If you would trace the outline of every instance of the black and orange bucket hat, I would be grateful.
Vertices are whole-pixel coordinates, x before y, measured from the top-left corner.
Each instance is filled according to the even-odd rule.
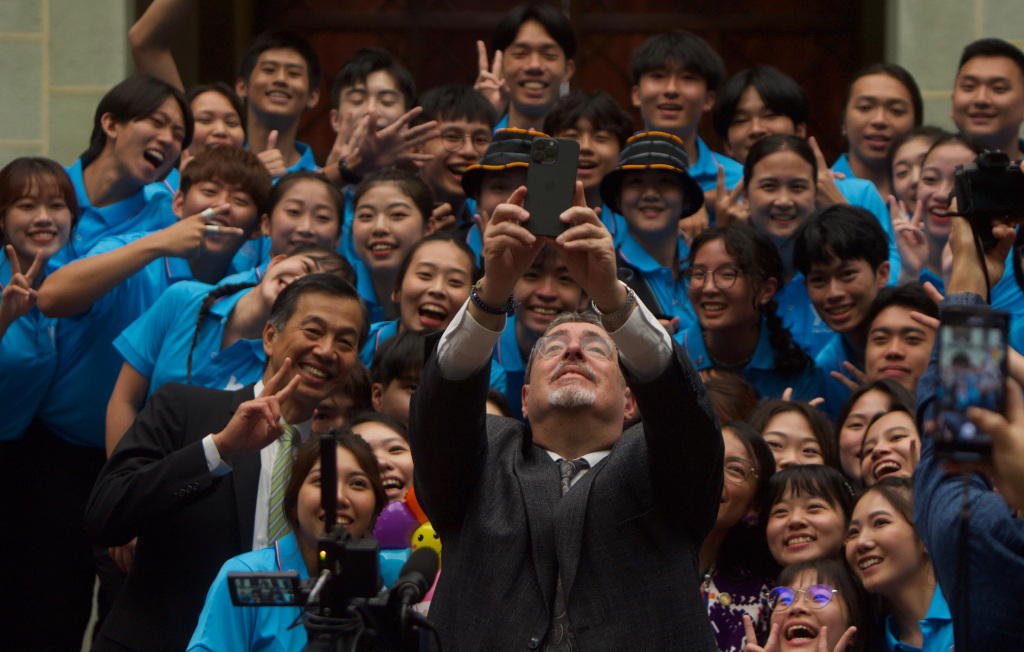
[[[681,218],[691,215],[700,209],[704,202],[704,194],[702,188],[688,173],[690,162],[683,143],[678,137],[664,132],[646,131],[632,135],[621,152],[618,166],[604,177],[600,186],[601,200],[616,212],[621,214],[620,194],[622,181],[625,175],[631,171],[654,170],[669,170],[677,176],[684,192],[684,203]]]

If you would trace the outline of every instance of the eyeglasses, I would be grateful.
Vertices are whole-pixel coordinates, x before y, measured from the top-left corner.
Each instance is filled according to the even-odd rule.
[[[453,152],[459,151],[468,138],[471,145],[477,152],[481,154],[485,153],[491,142],[491,138],[490,134],[477,133],[473,134],[467,134],[457,129],[443,130],[440,136],[442,143],[446,150]]]
[[[584,334],[579,341],[580,348],[590,357],[601,360],[610,360],[615,354],[615,348],[610,340],[595,334]],[[571,342],[569,335],[562,333],[558,333],[541,337],[536,344],[537,354],[544,358],[552,358],[562,355],[568,348]]]
[[[772,590],[769,596],[769,607],[775,611],[784,611],[790,608],[794,603],[798,594],[804,593],[804,602],[813,609],[821,609],[828,605],[838,591],[827,585],[814,585],[805,590],[795,590],[788,587],[777,587]]]
[[[704,268],[692,268],[685,271],[684,276],[688,287],[696,289],[703,287],[709,275],[718,289],[722,290],[731,288],[742,273],[742,270],[733,266],[723,266],[711,272]]]
[[[736,457],[727,457],[724,461],[724,474],[725,480],[737,484],[742,484],[752,476],[756,478],[758,477],[754,468],[750,462],[742,458]]]

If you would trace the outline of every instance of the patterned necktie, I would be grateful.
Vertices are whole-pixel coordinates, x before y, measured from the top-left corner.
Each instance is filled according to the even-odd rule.
[[[571,623],[567,611],[561,577],[559,576],[556,583],[552,621],[542,649],[546,652],[570,652],[578,649]],[[560,483],[562,496],[566,494],[571,487],[572,479],[583,470],[589,468],[589,464],[583,457],[573,460],[557,459],[560,475]]]
[[[297,430],[292,426],[286,424],[279,440],[279,446],[275,457],[271,476],[270,509],[268,517],[268,545],[272,545],[290,532],[290,525],[285,517],[283,506],[285,488],[289,478],[295,450],[300,438]]]

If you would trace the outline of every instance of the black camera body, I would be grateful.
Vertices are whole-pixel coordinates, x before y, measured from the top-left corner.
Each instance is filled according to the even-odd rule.
[[[971,165],[956,167],[954,195],[957,201],[957,212],[968,219],[976,236],[980,238],[984,249],[993,246],[997,243],[992,235],[992,219],[1001,219],[1013,224],[1024,222],[1024,177],[1018,163],[1011,162],[1007,154],[1000,151],[986,151],[979,155]]]

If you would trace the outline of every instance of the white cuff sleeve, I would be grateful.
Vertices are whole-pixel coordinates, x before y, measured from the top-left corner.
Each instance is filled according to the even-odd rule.
[[[618,348],[621,362],[631,373],[638,382],[649,382],[660,376],[668,366],[673,355],[673,344],[671,336],[642,302],[637,298],[636,307],[622,326],[614,332],[609,333]]]
[[[212,437],[212,433],[203,438],[202,443],[208,467],[211,473],[215,477],[219,477],[231,472],[231,468],[229,464],[221,458]]]
[[[468,311],[468,299],[444,332],[437,348],[438,366],[444,378],[454,381],[464,380],[491,361],[495,344],[499,341],[502,331],[492,331],[478,323]]]

